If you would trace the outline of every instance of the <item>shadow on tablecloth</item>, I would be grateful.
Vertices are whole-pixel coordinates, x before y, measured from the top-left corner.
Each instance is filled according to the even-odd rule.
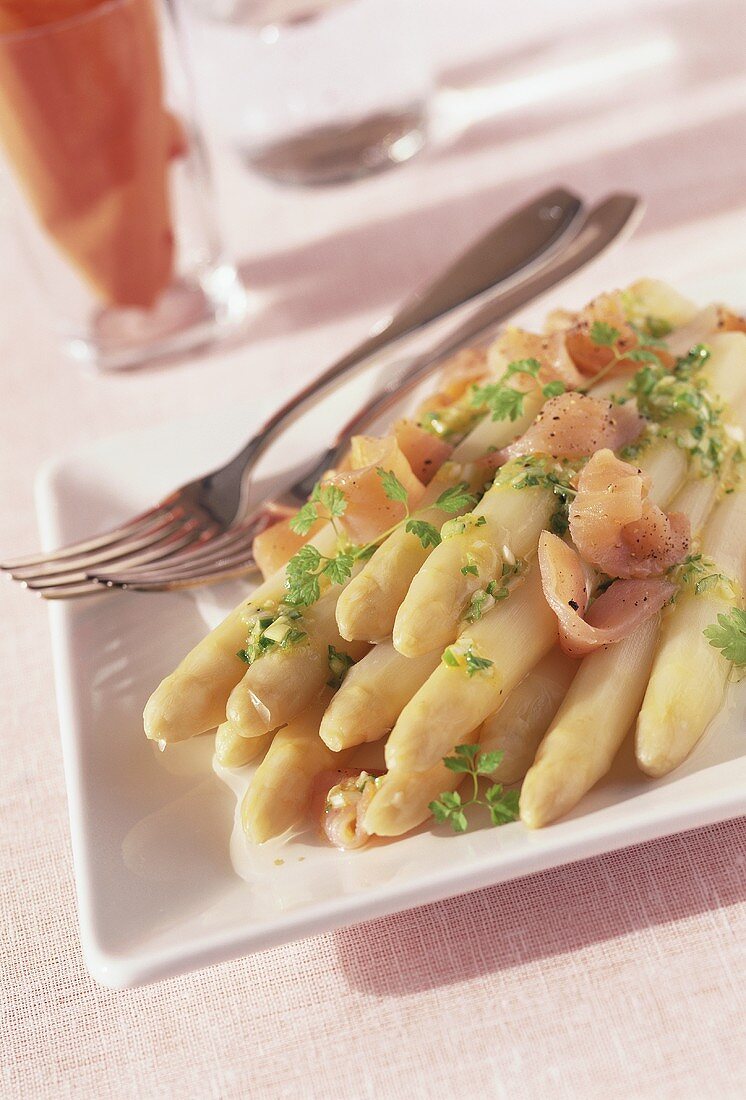
[[[453,986],[486,975],[521,967],[533,970],[550,967],[552,958],[577,951],[579,968],[583,966],[583,948],[627,936],[631,953],[636,951],[650,928],[684,922],[698,914],[711,912],[713,924],[728,922],[727,908],[746,898],[746,817],[641,845],[513,881],[335,933],[334,940],[342,970],[351,987],[375,996],[405,996],[433,988]]]

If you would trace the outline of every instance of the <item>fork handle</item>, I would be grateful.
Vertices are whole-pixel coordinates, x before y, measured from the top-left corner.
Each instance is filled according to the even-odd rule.
[[[550,251],[558,247],[573,229],[582,210],[582,200],[563,188],[555,188],[545,192],[494,226],[474,243],[433,282],[410,298],[385,326],[374,333],[320,375],[273,414],[224,471],[216,471],[213,477],[246,470],[284,429],[322,396],[337,386],[370,358],[373,353],[411,333],[496,286],[510,281],[537,265]]]
[[[501,292],[472,314],[434,348],[411,359],[405,369],[387,382],[384,389],[359,409],[340,431],[331,446],[293,488],[294,495],[300,497],[308,495],[323,473],[337,464],[348,448],[352,437],[374,422],[449,358],[464,347],[492,335],[496,326],[502,323],[523,307],[576,272],[597,257],[624,233],[631,233],[642,214],[643,204],[637,196],[622,193],[611,196],[596,206],[587,214],[574,239],[535,274]]]

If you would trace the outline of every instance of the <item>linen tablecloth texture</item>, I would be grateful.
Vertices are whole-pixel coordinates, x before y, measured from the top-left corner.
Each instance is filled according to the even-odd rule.
[[[2,950],[1,1094],[12,1098],[77,1097],[361,1097],[740,1097],[746,1095],[745,1043],[746,820],[717,825],[292,945],[137,991],[111,992],[97,986],[83,968],[77,934],[70,851],[45,609],[18,588],[6,586],[0,596],[3,760],[0,775]],[[593,197],[613,187],[635,187],[649,198],[649,214],[636,239],[567,289],[568,300],[643,272],[671,278],[699,275],[716,291],[719,271],[742,272],[746,230],[746,78],[742,69],[741,2],[649,3],[572,4],[494,5],[491,0],[428,0],[428,32],[450,96],[440,97],[433,144],[404,169],[350,187],[297,193],[252,180],[224,151],[217,157],[221,207],[231,243],[257,296],[252,342],[166,369],[115,377],[93,377],[67,364],[42,326],[34,289],[19,282],[10,212],[0,224],[0,483],[3,551],[20,551],[37,543],[31,500],[34,472],[41,462],[79,442],[197,412],[207,402],[229,399],[265,408],[356,340],[381,313],[511,204],[553,182],[566,182]],[[466,114],[483,120],[462,131]]]

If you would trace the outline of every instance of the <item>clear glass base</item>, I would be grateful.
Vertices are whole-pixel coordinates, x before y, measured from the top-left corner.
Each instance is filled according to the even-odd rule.
[[[424,105],[419,104],[396,110],[370,115],[359,121],[324,126],[243,151],[243,157],[254,170],[278,182],[296,185],[321,185],[347,181],[405,162],[422,149],[426,139],[426,119]]]
[[[66,349],[72,358],[104,370],[119,370],[142,366],[153,361],[187,353],[209,345],[234,333],[242,326],[249,313],[249,296],[235,268],[227,263],[212,268],[198,280],[175,282],[163,293],[155,307],[149,310],[107,307],[99,311],[91,321],[90,334],[86,337],[75,336],[66,339]]]

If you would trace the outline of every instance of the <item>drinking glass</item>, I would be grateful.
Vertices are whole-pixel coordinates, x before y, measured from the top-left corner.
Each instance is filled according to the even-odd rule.
[[[421,149],[426,138],[427,106],[432,84],[421,0],[191,0],[192,7],[204,17],[196,31],[202,44],[200,90],[215,126],[253,169],[276,180],[294,184],[322,184],[351,179],[408,159]]]
[[[16,26],[0,13],[0,149],[6,153],[6,179],[13,192],[14,216],[43,306],[73,357],[107,368],[128,367],[205,344],[244,321],[248,299],[234,266],[223,253],[216,225],[205,150],[194,116],[190,80],[182,47],[178,11],[171,1],[162,6],[155,0],[26,0],[15,7],[27,21]]]

